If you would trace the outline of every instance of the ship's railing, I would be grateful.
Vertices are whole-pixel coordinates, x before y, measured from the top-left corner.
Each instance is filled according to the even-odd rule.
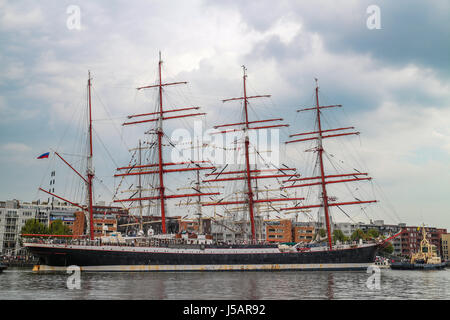
[[[39,235],[24,237],[23,240],[24,245],[28,244],[52,244],[63,245],[92,246],[108,246],[143,247],[174,247],[185,246],[189,248],[197,247],[202,248],[252,248],[277,247],[277,244],[262,241],[254,243],[249,243],[244,241],[228,242],[200,243],[191,243],[190,239],[176,238],[164,239],[156,238],[136,237],[130,238],[124,237],[109,241],[105,241],[100,238],[93,240],[81,238],[61,237],[56,236],[51,238],[51,236],[43,238]]]
[[[197,243],[193,244],[186,239],[178,238],[163,239],[159,238],[136,237],[130,238],[126,237],[122,238],[117,238],[110,241],[106,241],[99,238],[92,240],[84,238],[77,238],[57,236],[50,236],[43,238],[39,235],[33,236],[23,237],[23,241],[24,245],[29,244],[46,244],[88,246],[109,246],[132,247],[175,247],[186,246],[186,248],[228,248],[264,248],[271,247],[276,248],[279,244],[264,241],[253,243],[249,243],[244,241],[228,242],[219,241],[208,244],[202,243]],[[293,246],[297,249],[303,249],[307,248],[314,251],[329,250],[325,243],[306,243]],[[343,249],[361,246],[361,245],[377,243],[374,239],[369,241],[341,243],[333,245],[333,249]]]

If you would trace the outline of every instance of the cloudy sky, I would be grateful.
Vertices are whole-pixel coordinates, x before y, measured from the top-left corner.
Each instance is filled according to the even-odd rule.
[[[450,228],[450,59],[450,4],[447,0],[423,1],[213,1],[202,0],[192,1],[10,1],[0,0],[0,198],[28,201],[46,197],[36,191],[39,186],[47,187],[50,161],[35,159],[41,153],[54,150],[69,153],[77,138],[70,135],[79,125],[85,103],[87,71],[92,71],[94,90],[94,122],[99,156],[95,163],[97,176],[107,182],[114,172],[114,166],[127,164],[128,149],[135,146],[138,128],[125,132],[121,125],[126,115],[153,110],[152,93],[137,95],[135,87],[155,83],[157,69],[158,51],[162,52],[166,80],[189,81],[187,92],[172,96],[174,104],[180,96],[190,103],[199,104],[208,115],[205,124],[210,125],[238,121],[239,105],[223,104],[221,100],[242,94],[242,64],[248,69],[249,94],[272,94],[269,102],[251,106],[259,118],[282,117],[292,126],[284,134],[307,131],[295,109],[313,104],[314,78],[318,78],[323,104],[343,104],[345,111],[336,112],[337,123],[355,126],[362,134],[351,142],[359,149],[361,162],[375,180],[384,195],[384,204],[390,213],[376,216],[392,223],[422,224]],[[379,8],[379,28],[369,28],[374,21],[373,11],[367,10],[373,4]],[[296,150],[285,150],[295,158]],[[307,159],[298,152],[298,160]]]

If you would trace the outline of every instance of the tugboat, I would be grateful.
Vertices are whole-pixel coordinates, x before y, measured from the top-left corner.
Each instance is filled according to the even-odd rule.
[[[426,237],[426,231],[424,227],[422,227],[422,232],[423,238],[420,245],[420,250],[412,255],[409,262],[401,261],[403,262],[395,262],[391,264],[391,269],[404,270],[426,270],[445,269],[446,263],[441,261],[441,258],[437,254],[437,250],[436,246],[431,244]]]

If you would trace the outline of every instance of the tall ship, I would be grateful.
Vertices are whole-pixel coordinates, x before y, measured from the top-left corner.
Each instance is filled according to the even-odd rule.
[[[204,116],[195,106],[169,108],[164,99],[164,91],[187,82],[164,82],[162,75],[162,61],[160,56],[158,66],[158,78],[155,84],[139,87],[138,90],[156,90],[157,100],[153,112],[131,115],[123,126],[139,126],[152,125],[145,133],[150,136],[149,142],[139,142],[136,156],[128,165],[117,168],[116,178],[123,180],[132,178],[137,179],[134,189],[129,189],[130,196],[121,198],[115,194],[113,202],[120,204],[128,204],[137,208],[140,216],[136,224],[139,232],[133,236],[118,236],[114,239],[94,237],[93,212],[93,160],[91,94],[91,77],[88,78],[89,142],[87,173],[82,174],[74,169],[60,154],[56,153],[85,183],[87,192],[86,205],[80,205],[41,188],[40,190],[78,207],[85,212],[88,223],[85,237],[59,238],[50,240],[34,237],[24,237],[24,245],[41,261],[34,267],[35,271],[66,270],[67,266],[76,265],[83,271],[257,271],[300,270],[364,270],[373,263],[377,252],[389,239],[345,244],[333,241],[330,211],[334,208],[355,205],[368,205],[378,201],[371,200],[338,201],[329,194],[329,184],[342,184],[372,179],[367,174],[359,171],[329,174],[324,163],[324,140],[337,137],[359,134],[353,127],[323,128],[322,112],[341,105],[320,105],[317,81],[315,91],[315,105],[297,112],[313,112],[315,121],[315,131],[293,134],[285,145],[309,141],[315,142],[314,148],[307,150],[315,154],[315,174],[308,177],[300,176],[295,168],[270,164],[262,166],[251,160],[259,155],[250,137],[252,132],[287,127],[281,118],[252,120],[249,110],[250,101],[267,98],[271,95],[247,95],[247,70],[243,65],[243,96],[223,100],[223,102],[238,101],[242,104],[242,121],[216,125],[213,134],[240,133],[240,138],[235,142],[243,157],[238,169],[229,169],[229,165],[218,166],[209,159],[190,159],[176,162],[168,159],[167,148],[175,146],[164,131],[166,121]],[[232,212],[238,206],[241,216],[249,227],[245,241],[216,241],[209,237],[201,234],[194,240],[184,235],[174,235],[169,228],[168,202],[174,199],[187,199],[186,204],[195,205],[200,223],[203,210],[210,208],[222,208],[227,212]],[[259,211],[265,206],[278,212],[300,212],[304,210],[318,210],[325,233],[322,238],[310,243],[301,242],[284,244],[270,243],[261,238],[262,219]],[[196,180],[189,192],[174,193],[167,185],[174,180],[169,175],[181,176],[188,173],[195,174]],[[143,208],[149,208],[160,217],[159,223],[161,229],[144,227]],[[307,187],[318,188],[318,197],[309,198],[286,195],[288,191]],[[261,190],[268,190],[268,180],[275,180],[279,197],[261,196]],[[239,185],[240,191],[228,195],[220,192],[219,183]],[[305,203],[307,199],[317,203]],[[281,202],[284,206],[275,208]],[[205,147],[201,143],[197,148]]]

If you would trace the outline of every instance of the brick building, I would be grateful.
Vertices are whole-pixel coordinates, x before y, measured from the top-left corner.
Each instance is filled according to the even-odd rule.
[[[422,227],[408,226],[404,228],[405,231],[400,235],[401,251],[401,256],[410,256],[416,252],[420,249],[420,243],[423,237],[422,232]],[[447,233],[446,229],[437,228],[433,227],[425,227],[427,234],[427,238],[431,244],[436,246],[438,256],[442,254],[441,237],[442,235]]]
[[[298,243],[299,242],[305,242],[307,243],[312,241],[315,237],[315,226],[301,225],[294,224],[293,231],[293,241]]]
[[[179,232],[183,232],[184,231],[189,233],[204,234],[211,234],[211,218],[201,218],[201,230],[199,227],[199,219],[189,220],[185,220],[179,219]]]
[[[266,221],[266,241],[271,242],[293,242],[293,236],[292,221],[287,219],[281,219],[279,220],[274,220]]]

